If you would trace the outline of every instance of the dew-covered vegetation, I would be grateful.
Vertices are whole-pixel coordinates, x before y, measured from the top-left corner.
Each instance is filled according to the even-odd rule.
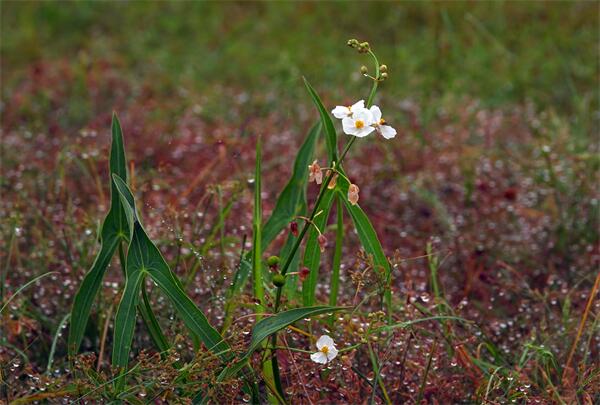
[[[0,188],[0,402],[5,403],[182,403],[397,404],[401,403],[592,404],[600,402],[599,142],[599,10],[597,2],[368,3],[238,2],[69,3],[1,2],[2,130]]]

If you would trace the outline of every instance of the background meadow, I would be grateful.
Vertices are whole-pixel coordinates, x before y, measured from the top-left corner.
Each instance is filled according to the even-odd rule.
[[[1,107],[0,246],[1,302],[0,358],[2,373],[0,399],[9,403],[115,400],[109,362],[114,316],[124,281],[117,260],[107,271],[84,338],[81,355],[73,365],[67,359],[68,314],[80,282],[95,258],[99,225],[110,205],[108,158],[112,112],[118,113],[123,129],[130,179],[147,230],[191,297],[218,330],[222,329],[228,289],[243,249],[251,248],[254,168],[257,139],[262,138],[262,205],[266,219],[291,173],[293,159],[318,114],[305,90],[302,75],[317,89],[327,109],[367,97],[369,85],[358,71],[372,61],[345,46],[348,38],[366,39],[389,69],[389,79],[382,83],[376,99],[399,134],[390,142],[374,136],[356,144],[344,168],[361,190],[360,203],[372,222],[391,264],[395,322],[407,322],[442,313],[468,320],[457,324],[433,320],[395,329],[383,340],[372,344],[382,366],[375,377],[368,351],[349,351],[323,368],[312,362],[307,353],[287,351],[279,358],[285,393],[291,403],[491,403],[600,403],[600,302],[589,295],[597,283],[599,259],[598,229],[599,11],[597,2],[398,2],[226,2],[3,2],[1,7]],[[139,363],[124,401],[184,403],[198,390],[206,390],[215,402],[248,402],[237,379],[216,383],[214,358],[194,350],[170,303],[149,284],[149,297],[162,329],[177,350],[160,360],[141,321],[134,337],[132,363]],[[351,225],[342,251],[339,305],[354,305],[377,287]],[[377,322],[367,315],[381,308],[368,298],[360,312],[317,323],[299,322],[299,328],[333,336],[340,348],[359,343],[361,330]],[[235,321],[222,332],[234,348],[244,351],[253,325],[253,294],[249,286],[236,299]],[[316,300],[327,304],[333,248],[323,256]],[[291,329],[281,334],[285,345],[311,351],[315,343]],[[280,237],[264,256],[277,255],[285,238]],[[176,362],[191,364],[185,384]],[[380,377],[390,398],[372,389]],[[50,271],[54,272],[17,293],[22,285]],[[325,158],[325,143],[320,141],[314,155]],[[335,240],[335,224],[330,220],[328,239]],[[308,186],[309,201],[315,199],[318,189]]]

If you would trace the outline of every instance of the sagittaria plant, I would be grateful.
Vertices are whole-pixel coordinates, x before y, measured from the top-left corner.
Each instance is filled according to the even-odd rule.
[[[251,341],[244,353],[236,355],[221,333],[211,325],[202,311],[187,294],[184,287],[146,232],[129,184],[122,130],[117,116],[113,114],[110,171],[111,206],[99,232],[100,249],[74,300],[68,339],[70,357],[75,356],[79,351],[94,302],[107,269],[117,251],[125,282],[114,321],[112,363],[116,371],[115,386],[117,393],[125,392],[127,367],[133,339],[137,315],[141,316],[158,351],[163,353],[172,347],[155,316],[147,293],[145,279],[150,278],[170,301],[188,329],[195,348],[203,346],[221,359],[223,366],[219,376],[221,381],[241,372],[245,383],[243,390],[256,402],[261,402],[258,375],[251,366],[252,355],[259,349],[263,352],[262,380],[267,388],[269,402],[286,402],[277,360],[277,332],[301,320],[348,309],[337,305],[342,245],[344,238],[344,210],[349,214],[364,250],[375,267],[383,274],[382,303],[391,321],[391,268],[371,223],[359,204],[359,186],[350,182],[343,168],[343,163],[355,140],[376,132],[389,140],[397,133],[382,117],[381,111],[373,102],[379,84],[388,77],[387,67],[380,64],[368,43],[350,39],[348,46],[372,57],[376,69],[373,77],[363,65],[361,72],[373,82],[366,103],[363,99],[350,106],[337,106],[331,112],[334,117],[341,120],[343,132],[349,136],[340,155],[338,148],[338,137],[333,120],[316,92],[305,78],[304,83],[320,115],[320,121],[311,128],[295,159],[292,176],[280,194],[271,216],[263,224],[261,194],[261,144],[257,143],[254,189],[253,242],[251,251],[243,255],[226,296],[225,315],[222,329],[226,330],[232,323],[238,296],[244,291],[248,280],[252,279],[252,291],[257,303],[256,323],[252,330]],[[317,302],[316,290],[321,255],[328,245],[325,229],[334,202],[337,206],[336,232],[331,279],[331,290],[327,305]],[[310,357],[319,364],[334,361],[338,351],[329,335],[317,340],[317,352]],[[265,261],[263,256],[280,232],[287,232],[287,240],[279,254]],[[324,135],[328,157],[326,166],[321,168],[313,154],[321,133]],[[292,306],[293,300],[282,301],[283,293],[296,298],[296,279],[298,275],[302,281],[301,307],[281,309],[285,306]],[[310,212],[307,200],[307,185],[313,181],[321,187]],[[194,402],[202,402],[208,398],[201,392],[194,396]],[[274,302],[271,314],[267,302]],[[300,255],[300,248],[304,241],[304,253]]]

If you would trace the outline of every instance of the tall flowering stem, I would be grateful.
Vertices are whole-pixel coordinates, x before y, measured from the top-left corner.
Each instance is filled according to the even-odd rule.
[[[337,162],[331,162],[332,168],[337,170],[329,170],[325,180],[322,185],[318,196],[308,220],[305,222],[303,227],[284,263],[281,268],[280,274],[284,277],[287,273],[292,261],[312,223],[319,210],[321,203],[330,183],[337,172],[341,172],[342,164],[349,150],[357,139],[355,136],[351,136],[349,141],[347,142],[341,155]],[[276,388],[282,396],[284,396],[279,375],[279,368],[276,354],[277,342],[277,332],[271,336],[271,344],[272,350],[270,354],[271,358],[271,364]],[[369,46],[368,52],[374,59],[376,75],[373,79],[372,87],[367,101],[366,108],[369,109],[373,104],[374,98],[377,91],[379,81],[382,80],[379,61]],[[276,298],[274,308],[274,313],[278,312],[281,304],[282,286],[277,286]]]

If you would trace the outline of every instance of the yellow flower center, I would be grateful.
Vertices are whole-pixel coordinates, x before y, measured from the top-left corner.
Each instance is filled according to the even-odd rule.
[[[360,129],[364,127],[364,121],[360,120],[357,120],[355,123],[355,127],[358,129]]]
[[[379,125],[383,125],[387,123],[386,122],[383,118],[379,120]]]
[[[328,346],[323,346],[320,351],[326,355],[328,354],[329,350]]]

